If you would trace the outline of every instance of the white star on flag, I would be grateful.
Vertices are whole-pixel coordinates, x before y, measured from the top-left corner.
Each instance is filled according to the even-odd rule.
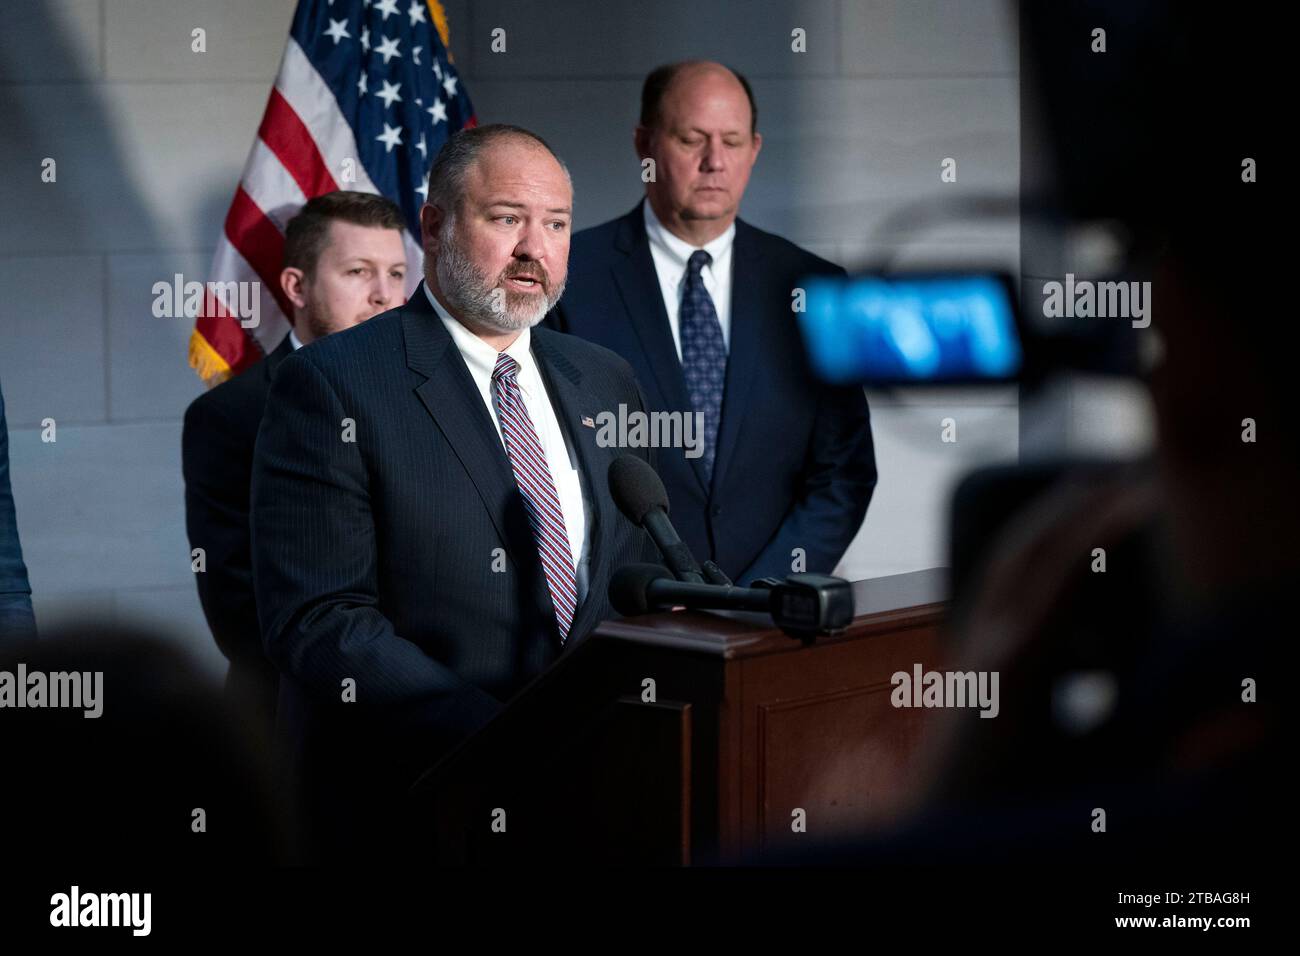
[[[369,29],[367,27],[363,29],[360,39],[361,46],[365,52],[369,52],[371,46],[370,41]]]
[[[402,98],[398,92],[402,83],[391,83],[387,80],[382,80],[382,89],[376,95],[385,101],[385,107],[391,107],[394,101],[401,102]]]
[[[425,136],[422,132],[420,139],[416,145],[416,148],[421,152],[422,158],[427,158],[427,145]]]
[[[413,63],[420,66],[420,54],[423,48],[422,46],[413,46]]]
[[[436,58],[433,64],[434,73],[439,80],[443,79],[443,75],[440,63]]]
[[[425,110],[431,114],[434,125],[447,120],[447,115],[445,105],[441,99],[435,99],[434,105]]]
[[[359,77],[357,86],[358,86],[359,97],[364,95],[368,92],[367,83],[367,77],[363,70]]]
[[[457,78],[454,76],[448,75],[442,84],[447,93],[450,98],[455,97],[456,91]]]
[[[376,51],[380,55],[384,56],[384,62],[386,66],[393,56],[400,58],[401,54],[398,50],[398,45],[400,42],[400,38],[385,38]]]
[[[420,186],[416,187],[415,192],[421,197],[423,201],[427,201],[428,189],[428,184],[427,180],[422,181]]]
[[[401,138],[401,131],[400,127],[393,127],[384,122],[384,132],[375,139],[386,144],[386,153],[391,153],[392,148],[396,145],[401,145],[403,142]]]
[[[398,13],[396,4],[396,0],[381,0],[376,6],[376,10],[380,11],[383,15],[383,19],[386,23],[387,18],[390,14],[394,14]]]
[[[337,46],[340,39],[345,38],[351,38],[351,34],[347,32],[346,23],[346,18],[342,20],[334,20],[330,18],[330,27],[322,35],[331,37],[334,41],[334,45]]]
[[[410,24],[413,28],[417,23],[427,22],[425,18],[425,3],[413,1],[407,11],[410,18]]]

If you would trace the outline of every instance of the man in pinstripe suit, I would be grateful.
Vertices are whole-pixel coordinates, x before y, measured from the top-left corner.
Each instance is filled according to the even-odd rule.
[[[277,732],[277,770],[302,796],[305,851],[312,855],[382,852],[392,838],[393,797],[433,760],[489,722],[509,698],[611,613],[606,591],[611,572],[626,563],[655,559],[653,543],[620,515],[605,486],[607,466],[623,449],[600,446],[591,423],[601,411],[644,407],[629,365],[601,347],[536,326],[562,295],[566,273],[573,193],[568,173],[541,138],[516,127],[488,126],[461,131],[443,147],[430,173],[428,202],[421,211],[426,280],[405,305],[297,351],[280,365],[258,436],[251,493],[255,590],[267,653],[282,673]]]
[[[274,375],[282,359],[305,344],[355,325],[401,302],[407,259],[402,238],[405,226],[400,208],[380,195],[350,191],[337,191],[311,199],[287,225],[281,286],[294,308],[294,325],[279,346],[245,372],[197,397],[186,410],[182,435],[182,469],[185,481],[186,522],[191,548],[202,548],[207,556],[207,570],[194,576],[204,613],[218,647],[231,662],[224,690],[260,735],[271,733],[278,694],[278,673],[265,657],[253,591],[250,533],[250,483],[255,440]]]

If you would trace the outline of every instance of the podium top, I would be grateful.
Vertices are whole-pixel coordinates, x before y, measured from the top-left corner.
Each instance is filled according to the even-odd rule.
[[[616,639],[676,648],[726,658],[743,657],[795,650],[804,645],[779,630],[766,615],[750,612],[682,610],[605,621],[595,630],[592,639]],[[949,599],[949,568],[934,568],[852,582],[855,611],[853,623],[841,633],[817,638],[819,644],[864,637],[876,631],[895,628],[902,618],[921,624],[940,619]]]

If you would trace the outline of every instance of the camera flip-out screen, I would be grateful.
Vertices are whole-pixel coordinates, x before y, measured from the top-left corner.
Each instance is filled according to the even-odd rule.
[[[1023,352],[1009,280],[996,273],[973,274],[818,277],[805,282],[806,302],[800,320],[814,370],[828,382],[876,385],[1006,382],[1015,380],[1023,365]]]

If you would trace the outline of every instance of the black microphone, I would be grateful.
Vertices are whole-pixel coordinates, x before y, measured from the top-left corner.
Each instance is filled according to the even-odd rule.
[[[636,525],[645,529],[654,541],[674,575],[681,581],[702,584],[704,580],[701,567],[686,545],[681,540],[668,518],[669,499],[662,481],[652,467],[642,459],[630,454],[625,454],[613,460],[608,470],[608,482],[611,494],[621,512]]]
[[[768,613],[776,625],[791,635],[810,642],[819,634],[834,633],[850,624],[854,613],[854,601],[850,584],[846,580],[815,574],[799,573],[765,587],[750,588],[678,581],[667,568],[658,565],[635,564],[620,567],[611,578],[608,590],[611,604],[619,614],[630,617],[679,606],[696,609],[754,611]]]
[[[711,560],[706,560],[702,566],[702,573],[708,583],[719,585],[730,586],[735,584],[716,563]]]
[[[772,594],[769,590],[677,581],[666,567],[649,564],[635,564],[620,567],[611,578],[609,589],[610,604],[623,616],[634,616],[676,606],[700,609],[723,609],[768,612],[771,606]]]

